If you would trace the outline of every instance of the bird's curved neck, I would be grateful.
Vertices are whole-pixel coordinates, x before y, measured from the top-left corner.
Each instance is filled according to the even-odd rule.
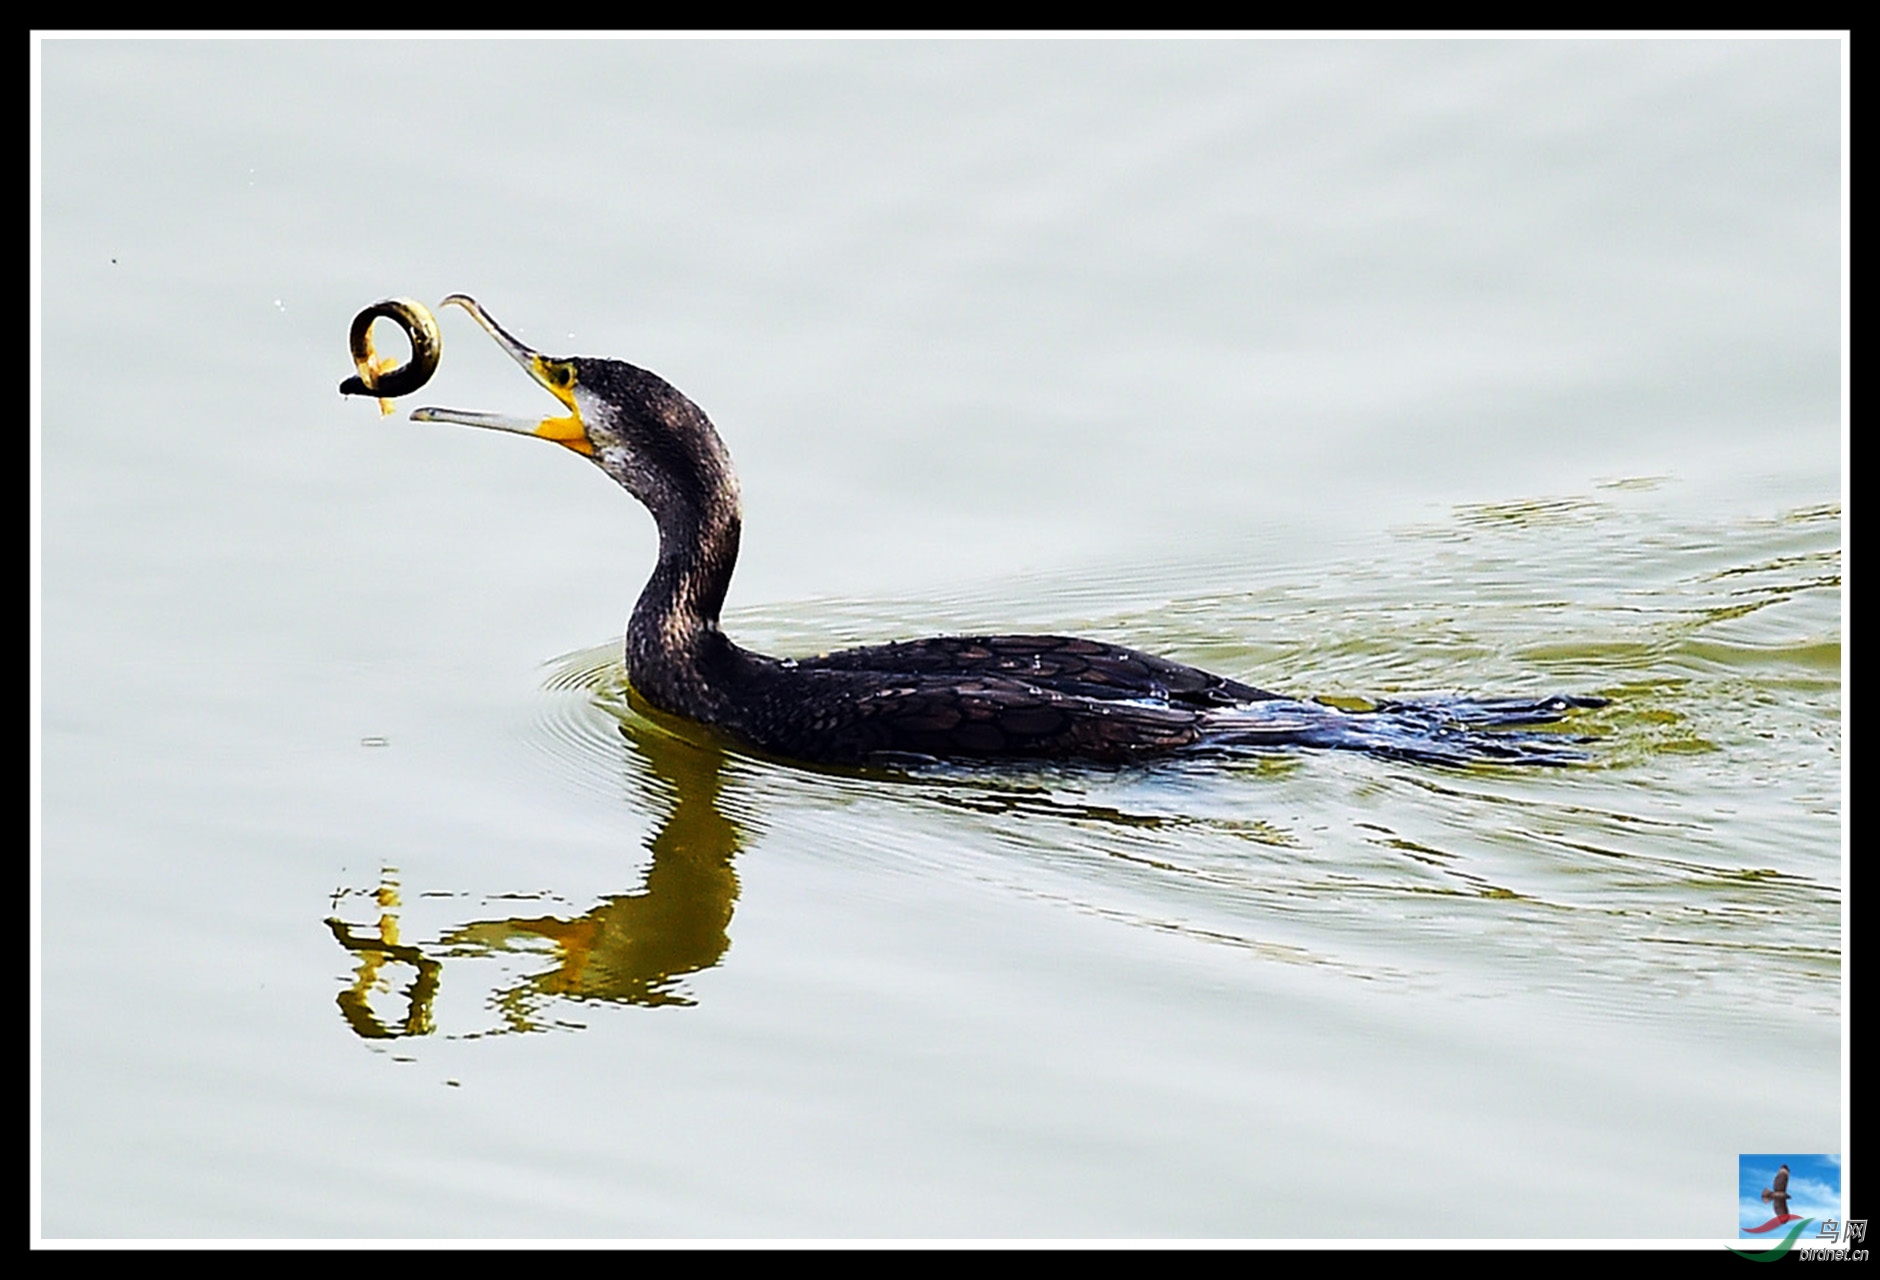
[[[721,473],[700,476],[701,483],[687,492],[668,493],[657,505],[649,503],[657,522],[660,542],[657,564],[635,607],[627,631],[626,658],[629,677],[638,693],[663,710],[708,722],[722,717],[725,679],[739,652],[719,630],[719,616],[737,559],[741,527],[737,485],[727,466]]]

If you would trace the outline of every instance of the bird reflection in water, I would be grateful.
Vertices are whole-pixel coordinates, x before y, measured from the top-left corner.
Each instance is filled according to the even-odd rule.
[[[354,983],[337,998],[343,1017],[357,1034],[370,1040],[432,1033],[432,1007],[446,962],[511,953],[538,954],[546,941],[554,964],[493,991],[488,1003],[503,1016],[497,1031],[532,1031],[569,1023],[544,1015],[559,1000],[659,1006],[696,1003],[681,987],[683,977],[715,966],[729,947],[728,929],[739,889],[731,861],[741,845],[741,831],[718,808],[724,751],[694,726],[657,724],[637,717],[622,721],[622,731],[652,769],[655,803],[666,809],[665,820],[648,842],[652,863],[641,891],[607,897],[581,916],[570,919],[549,915],[471,921],[448,930],[427,950],[402,943],[398,935],[396,871],[387,871],[376,894],[382,911],[375,938],[335,918],[326,921],[339,943],[361,957]],[[402,1020],[388,1023],[370,1008],[370,993],[390,989],[380,970],[395,962],[415,967],[418,976],[406,990],[407,1010]]]
[[[381,911],[376,938],[358,938],[347,924],[335,917],[325,921],[341,945],[360,955],[354,982],[336,998],[341,1012],[353,1032],[366,1039],[386,1039],[428,1034],[433,1030],[432,1005],[439,982],[441,964],[400,941],[397,908],[401,905],[396,868],[384,867],[374,897]],[[382,971],[390,964],[404,964],[416,969],[417,976],[405,991],[406,1015],[396,1026],[386,1024],[371,1007],[371,993],[388,991],[389,983]]]

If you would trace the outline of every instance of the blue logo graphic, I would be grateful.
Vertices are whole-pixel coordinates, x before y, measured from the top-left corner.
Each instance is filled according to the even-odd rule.
[[[1732,1250],[1742,1256],[1755,1261],[1776,1261],[1791,1251],[1806,1228],[1819,1221],[1825,1236],[1830,1222],[1838,1225],[1841,1214],[1841,1172],[1839,1155],[1821,1154],[1745,1154],[1739,1156],[1738,1220],[1740,1238],[1760,1240],[1766,1247],[1758,1251]]]

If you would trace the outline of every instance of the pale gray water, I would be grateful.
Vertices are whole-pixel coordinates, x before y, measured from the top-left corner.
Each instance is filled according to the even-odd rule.
[[[1840,46],[1834,42],[49,42],[43,46],[42,1209],[47,1236],[1734,1236],[1738,1152],[1841,1151]],[[1297,694],[1602,692],[1593,765],[1566,771],[1439,770],[1339,754],[895,780],[828,776],[676,742],[623,707],[612,646],[652,558],[651,521],[591,466],[552,446],[403,419],[337,396],[351,314],[379,296],[460,290],[543,350],[614,355],[662,372],[714,416],[741,468],[747,525],[726,627],[749,646],[793,653],[951,630],[1047,630],[1117,640]],[[443,370],[415,402],[524,412],[547,402],[458,312],[446,312]]]

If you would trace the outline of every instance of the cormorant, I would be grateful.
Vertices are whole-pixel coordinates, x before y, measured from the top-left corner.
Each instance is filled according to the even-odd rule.
[[[746,651],[721,632],[719,618],[740,545],[739,488],[728,452],[705,412],[660,376],[619,360],[543,355],[508,334],[468,295],[444,299],[467,310],[514,360],[566,408],[561,416],[533,418],[429,407],[413,411],[412,420],[454,423],[546,438],[588,458],[650,510],[659,531],[658,559],[628,623],[624,659],[633,690],[652,708],[715,728],[762,752],[796,761],[840,765],[950,761],[1076,760],[1115,764],[1199,749],[1298,745],[1357,749],[1389,757],[1453,764],[1484,762],[1562,763],[1583,758],[1556,735],[1484,731],[1556,721],[1568,708],[1601,705],[1603,700],[1577,697],[1387,702],[1361,713],[1287,697],[1116,644],[1046,635],[977,635],[928,638],[787,660]],[[376,393],[362,363],[362,383],[353,393]]]

